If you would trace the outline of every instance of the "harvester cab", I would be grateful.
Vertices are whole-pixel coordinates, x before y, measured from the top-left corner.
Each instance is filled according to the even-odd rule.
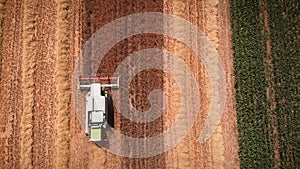
[[[108,88],[119,88],[119,77],[102,76],[100,77],[80,77],[79,82],[78,88],[82,91],[88,91],[86,95],[86,101],[85,122],[86,120],[85,127],[85,132],[88,137],[90,141],[97,143],[102,141],[107,142],[107,132],[106,128],[108,123],[112,127],[114,127],[114,108],[112,98],[107,91]]]

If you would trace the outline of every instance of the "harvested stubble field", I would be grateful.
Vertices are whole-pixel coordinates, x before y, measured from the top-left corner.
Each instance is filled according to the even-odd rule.
[[[124,0],[112,1],[104,0],[62,0],[50,1],[26,0],[22,1],[12,0],[10,1],[1,1],[0,12],[1,25],[0,34],[2,45],[1,50],[0,117],[0,168],[168,168],[239,168],[239,164],[235,104],[233,74],[233,62],[231,44],[229,0],[214,0],[204,1],[180,0],[148,1],[136,0],[132,1]],[[195,74],[201,96],[200,101],[201,112],[191,131],[183,141],[174,148],[160,155],[147,158],[126,158],[109,153],[88,141],[83,128],[76,116],[71,92],[72,86],[71,82],[75,61],[81,49],[90,36],[104,25],[120,17],[140,12],[162,12],[182,17],[198,27],[206,35],[218,52],[225,69],[227,85],[227,97],[225,110],[220,123],[213,135],[204,143],[200,144],[197,140],[207,116],[209,104],[210,90],[207,72],[203,64],[188,47],[176,40],[166,36],[153,34],[143,34],[127,38],[114,46],[102,61],[99,67],[101,72],[112,73],[120,61],[130,54],[141,49],[156,48],[167,50],[183,59]],[[140,73],[132,80],[130,94],[130,98],[134,107],[140,110],[146,110],[150,107],[147,97],[150,90],[157,89],[162,89],[167,97],[169,103],[161,117],[150,123],[134,123],[120,115],[120,112],[115,112],[115,129],[131,137],[147,137],[157,135],[171,126],[179,112],[180,102],[180,91],[173,78],[162,71],[156,70],[147,70]],[[132,28],[129,24],[128,29],[139,29],[137,24]],[[141,65],[131,65],[136,68]],[[194,100],[190,98],[187,102]]]

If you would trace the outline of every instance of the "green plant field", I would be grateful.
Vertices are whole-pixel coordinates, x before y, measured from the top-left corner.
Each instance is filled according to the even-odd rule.
[[[271,31],[272,57],[274,60],[275,87],[276,107],[276,111],[279,135],[279,144],[281,163],[281,168],[300,168],[300,124],[300,92],[299,94],[300,78],[300,35],[299,31],[300,17],[299,1],[275,1],[268,3],[270,29]]]
[[[265,60],[267,57],[267,38],[263,31],[265,27],[261,13],[263,9],[260,5],[261,2],[254,0],[247,1],[231,0],[231,11],[232,33],[234,56],[235,82],[238,124],[241,168],[275,168],[275,160],[279,161],[280,168],[300,168],[299,161],[295,157],[300,157],[299,150],[299,118],[299,100],[299,52],[299,3],[295,1],[283,2],[278,1],[268,2],[267,10],[270,28],[271,52],[272,64],[274,64],[274,87],[276,107],[272,115],[269,111],[270,109],[270,100],[267,96],[267,89],[269,82],[267,75]],[[278,128],[279,147],[280,159],[276,159],[274,146],[275,142],[274,129],[274,123],[271,116],[275,114],[277,120],[275,128]]]

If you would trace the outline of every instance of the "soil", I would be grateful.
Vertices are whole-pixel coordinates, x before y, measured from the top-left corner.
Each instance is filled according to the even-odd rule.
[[[264,27],[263,28],[262,33],[263,35],[266,39],[266,50],[267,52],[266,57],[264,61],[266,66],[266,70],[265,71],[267,82],[268,82],[267,91],[266,95],[269,103],[268,112],[271,116],[271,127],[270,131],[273,130],[272,134],[274,137],[275,142],[274,147],[274,155],[275,163],[274,168],[280,168],[280,159],[279,144],[277,120],[277,117],[275,113],[276,106],[275,89],[275,83],[273,58],[271,56],[271,49],[270,30],[268,18],[268,13],[267,2],[263,0],[259,1],[261,9],[260,13],[260,17],[262,17]]]
[[[231,43],[229,0],[198,1],[186,0],[145,1],[139,0],[130,1],[126,0],[110,1],[104,0],[58,0],[57,3],[50,1],[25,2],[21,1],[6,1],[5,6],[5,15],[3,25],[1,29],[3,37],[2,52],[2,65],[0,87],[0,162],[3,168],[168,168],[239,168],[236,115],[235,106],[234,83]],[[145,34],[130,37],[115,45],[106,55],[99,66],[98,72],[113,73],[119,63],[130,54],[142,49],[153,48],[164,49],[183,59],[191,69],[196,78],[200,96],[200,113],[192,129],[185,139],[172,149],[162,154],[147,158],[125,158],[108,152],[88,140],[74,109],[74,102],[71,95],[71,80],[76,58],[79,54],[82,47],[92,34],[108,23],[120,17],[141,12],[162,12],[182,17],[196,26],[206,35],[218,52],[225,69],[227,86],[227,97],[225,110],[220,123],[213,135],[205,142],[201,144],[197,141],[207,116],[211,96],[209,78],[203,64],[191,49],[177,40],[163,35]],[[168,129],[174,122],[181,106],[180,88],[172,76],[160,70],[150,69],[141,72],[135,76],[130,85],[130,99],[134,108],[143,111],[148,110],[151,106],[147,98],[150,92],[155,89],[162,89],[167,97],[166,108],[162,115],[157,119],[148,123],[135,123],[122,116],[120,112],[115,111],[115,129],[124,134],[134,137],[148,137],[157,135]],[[128,29],[139,29],[138,25],[131,28],[129,24]],[[142,65],[129,65],[133,68],[137,68]],[[91,62],[95,58],[92,50]],[[156,64],[167,65],[162,61]],[[186,87],[192,82],[186,81]],[[189,98],[188,102],[193,102],[193,98]]]

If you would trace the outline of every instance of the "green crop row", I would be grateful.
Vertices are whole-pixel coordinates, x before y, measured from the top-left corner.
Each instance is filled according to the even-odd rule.
[[[300,94],[299,90],[300,82],[300,66],[299,68],[300,60],[300,35],[299,31],[300,17],[299,1],[273,1],[268,3],[269,22],[271,33],[272,55],[274,62],[275,86],[276,112],[279,135],[279,145],[281,164],[281,168],[300,168],[300,101]]]
[[[274,142],[271,125],[271,117],[268,111],[268,102],[266,94],[266,90],[268,83],[266,79],[264,60],[267,54],[266,47],[266,39],[264,38],[262,33],[263,25],[262,19],[259,14],[260,10],[259,2],[256,0],[231,0],[231,11],[232,33],[234,56],[235,86],[236,91],[237,109],[238,129],[239,135],[238,139],[239,143],[239,152],[241,168],[272,168],[274,165]]]

